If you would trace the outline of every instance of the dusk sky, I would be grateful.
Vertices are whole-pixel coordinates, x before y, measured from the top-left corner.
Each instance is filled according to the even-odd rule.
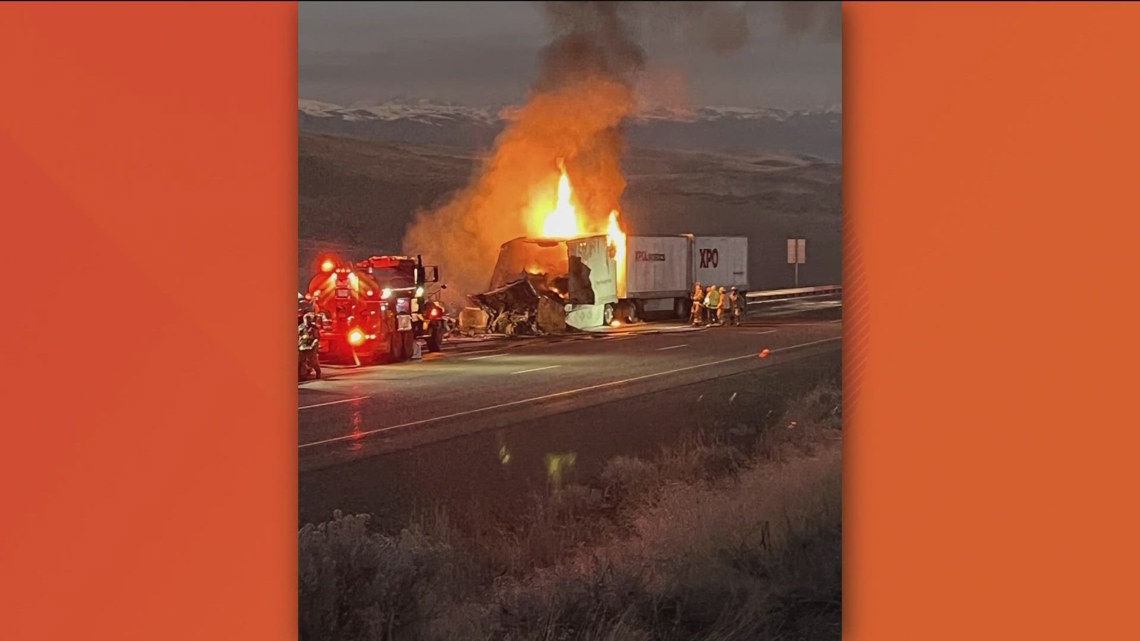
[[[512,103],[522,99],[534,74],[537,53],[550,38],[542,7],[532,2],[301,2],[299,12],[299,97],[345,105],[380,103],[400,96],[475,105]],[[738,50],[722,55],[669,38],[669,24],[660,21],[640,31],[640,40],[648,55],[648,65],[638,86],[644,98],[655,104],[793,108],[839,106],[842,94],[841,11],[839,2],[805,3],[797,8],[783,3],[720,3],[738,7],[745,5],[749,38]]]

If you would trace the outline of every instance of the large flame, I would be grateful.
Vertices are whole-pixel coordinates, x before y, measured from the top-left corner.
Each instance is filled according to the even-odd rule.
[[[626,246],[626,235],[622,230],[618,221],[619,213],[615,210],[610,213],[607,231],[607,241],[614,252],[614,259],[616,264],[617,274],[616,283],[619,296],[625,297],[625,280],[626,272],[625,268]]]
[[[543,236],[553,238],[569,238],[581,235],[582,231],[578,215],[572,202],[572,188],[563,163],[560,159],[558,163],[560,174],[557,191],[557,202],[553,211],[546,215],[542,228]]]

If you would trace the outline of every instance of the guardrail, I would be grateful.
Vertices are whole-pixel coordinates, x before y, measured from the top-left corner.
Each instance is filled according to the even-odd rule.
[[[754,304],[798,298],[842,295],[842,286],[819,286],[810,287],[748,292],[745,296],[747,304]]]

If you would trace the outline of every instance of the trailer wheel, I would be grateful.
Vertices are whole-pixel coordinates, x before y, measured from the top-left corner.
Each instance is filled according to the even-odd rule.
[[[603,325],[607,326],[611,324],[614,319],[614,304],[605,304],[603,310]]]
[[[427,339],[427,347],[430,352],[441,352],[444,330],[442,322],[435,322],[431,324]]]

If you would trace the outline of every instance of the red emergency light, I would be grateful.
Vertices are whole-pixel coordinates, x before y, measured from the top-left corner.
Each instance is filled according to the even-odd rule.
[[[332,271],[335,267],[335,263],[330,259],[325,259],[321,265],[321,270],[327,273]]]

